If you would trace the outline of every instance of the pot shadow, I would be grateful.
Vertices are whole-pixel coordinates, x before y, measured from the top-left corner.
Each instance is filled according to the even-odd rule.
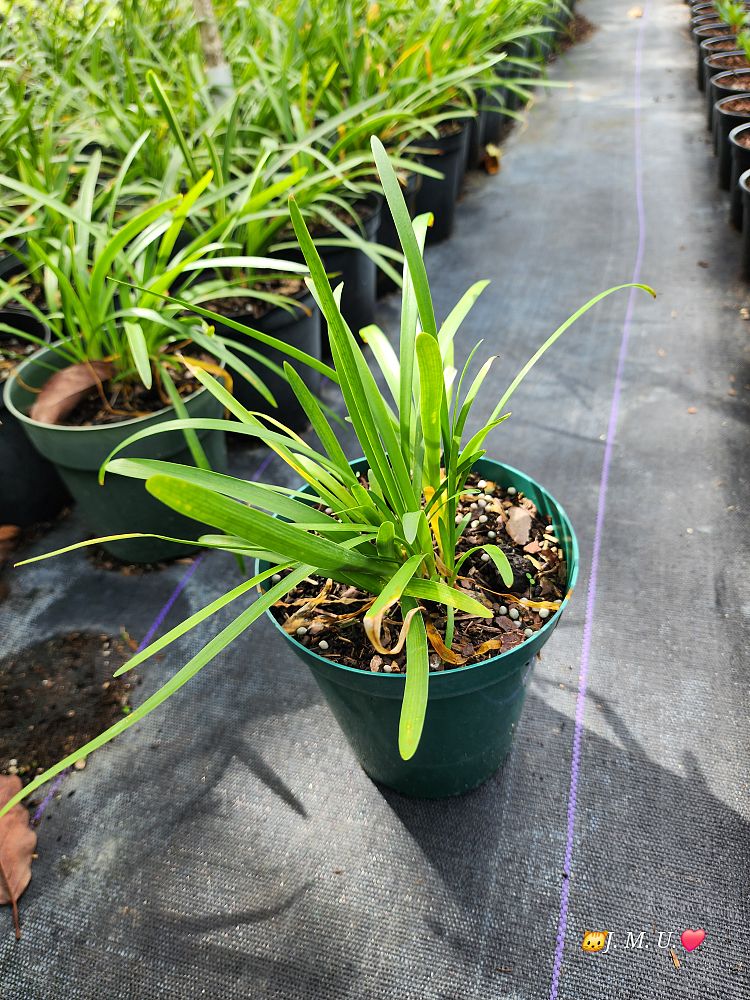
[[[596,695],[596,704],[621,747],[590,730],[585,731],[570,901],[573,908],[605,904],[601,921],[621,919],[624,928],[646,921],[637,901],[646,898],[663,916],[663,927],[671,927],[693,914],[694,926],[720,927],[724,938],[741,938],[742,886],[750,880],[750,822],[716,794],[692,751],[685,752],[679,774],[663,766],[644,750],[612,703]],[[477,935],[488,924],[516,938],[504,952],[513,962],[515,983],[538,976],[538,962],[551,966],[554,929],[562,884],[572,722],[530,691],[515,747],[499,772],[489,782],[462,798],[434,801],[409,799],[381,787],[384,800],[425,856],[438,881],[430,890],[440,903],[424,921],[424,930],[458,956],[477,956]],[[517,913],[550,887],[548,925],[518,930]],[[544,717],[547,732],[557,732],[556,746],[530,747]],[[729,886],[736,885],[736,926],[731,926],[732,905],[725,903]],[[555,790],[552,798],[539,795],[540,783],[551,778]],[[488,989],[493,980],[490,967],[475,970],[476,977],[486,976]],[[685,912],[686,895],[697,889],[693,909]],[[523,885],[530,873],[536,873],[539,883]],[[739,772],[739,746],[732,770]],[[629,879],[635,884],[631,897],[626,890]],[[556,771],[550,775],[553,751]]]

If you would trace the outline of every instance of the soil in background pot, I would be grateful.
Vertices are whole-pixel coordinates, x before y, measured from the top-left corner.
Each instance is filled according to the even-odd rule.
[[[243,297],[232,299],[222,299],[203,304],[210,309],[264,333],[282,340],[317,359],[321,358],[321,315],[312,295],[301,281],[295,279],[283,284],[275,283],[270,290],[294,298],[298,304],[292,312],[281,306],[268,307],[268,303]],[[296,431],[304,429],[309,421],[286,379],[238,350],[237,355],[249,365],[263,382],[276,400],[277,406],[273,407],[242,375],[233,372],[233,395],[246,409],[271,415]],[[246,345],[281,367],[288,361],[300,375],[313,394],[317,394],[320,377],[318,373],[302,363],[292,361],[280,351],[246,337],[229,327],[217,325],[217,334],[230,341]]]

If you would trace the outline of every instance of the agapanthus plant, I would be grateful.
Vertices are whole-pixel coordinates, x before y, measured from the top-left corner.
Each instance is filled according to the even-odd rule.
[[[354,470],[322,408],[290,365],[285,366],[289,380],[320,444],[316,448],[275,420],[247,411],[202,370],[194,374],[238,418],[236,423],[220,420],[177,420],[132,435],[127,446],[159,432],[187,428],[221,428],[254,437],[271,447],[307,484],[304,493],[166,462],[109,456],[101,472],[143,479],[148,492],[178,512],[215,527],[221,533],[203,536],[198,544],[264,562],[266,566],[138,652],[118,673],[137,667],[228,606],[247,598],[256,586],[261,593],[162,686],[128,716],[33,781],[9,806],[70,764],[92,752],[158,707],[301,582],[311,577],[347,584],[368,596],[363,611],[366,638],[377,650],[384,615],[400,609],[401,635],[406,647],[406,673],[399,734],[400,755],[409,760],[419,744],[428,699],[430,647],[451,649],[457,612],[485,620],[493,615],[481,590],[472,591],[461,571],[471,551],[458,552],[468,519],[455,516],[474,464],[484,455],[487,436],[508,418],[510,397],[535,364],[576,319],[606,296],[621,288],[648,286],[619,285],[595,296],[568,319],[542,344],[495,402],[489,418],[470,434],[466,431],[471,411],[494,359],[489,357],[472,377],[476,347],[459,374],[454,369],[454,338],[487,282],[477,282],[438,325],[422,256],[429,216],[410,219],[397,178],[380,141],[373,139],[373,150],[383,189],[399,234],[405,259],[399,346],[395,351],[381,331],[370,327],[365,333],[389,395],[385,395],[339,309],[340,288],[332,289],[298,206],[291,202],[291,220],[310,271],[310,286],[327,320],[334,368],[314,365],[337,384],[368,470],[365,483]],[[506,586],[513,580],[507,557],[499,543],[482,546]],[[446,626],[436,646],[427,617],[427,605],[444,607]],[[82,542],[52,555],[92,543]]]

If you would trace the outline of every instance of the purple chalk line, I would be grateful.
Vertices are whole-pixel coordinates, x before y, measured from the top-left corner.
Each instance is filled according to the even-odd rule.
[[[159,611],[138,647],[138,652],[144,649],[150,642],[163,623],[177,599],[184,589],[203,561],[204,556],[200,555],[188,568],[179,581],[175,588]],[[70,772],[69,767],[55,778],[49,790],[37,808],[30,823],[37,825],[65,778]],[[258,480],[270,463],[274,456],[274,452],[269,452],[251,477],[251,481]]]
[[[571,873],[573,856],[577,799],[580,772],[585,708],[602,539],[606,510],[606,502],[623,385],[623,378],[637,289],[630,289],[620,345],[600,480],[592,557],[587,592],[578,684],[567,813],[567,834],[556,945],[549,1000],[557,999],[567,929]],[[632,278],[633,283],[639,282],[645,248],[646,226],[643,192],[643,165],[641,135],[641,79],[644,32],[648,9],[646,5],[639,21],[635,54],[634,89],[634,146],[635,194],[638,229],[638,242]]]

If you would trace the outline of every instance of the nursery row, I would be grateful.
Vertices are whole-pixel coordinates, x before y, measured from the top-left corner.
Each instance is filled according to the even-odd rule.
[[[743,231],[742,265],[745,276],[750,279],[750,3],[719,0],[704,2],[688,0],[691,10],[691,28],[697,51],[697,86],[705,94],[707,127],[712,135],[713,149],[717,159],[718,187],[730,193],[730,220],[732,225]]]
[[[378,135],[389,151],[412,216],[429,211],[435,217],[427,240],[449,236],[464,170],[495,154],[503,125],[525,103],[570,12],[559,0],[488,0],[484,2],[282,3],[274,11],[226,2],[215,5],[220,35],[197,23],[186,0],[161,5],[93,0],[82,4],[18,2],[7,13],[0,100],[0,330],[6,386],[1,461],[5,476],[0,523],[27,524],[53,515],[70,493],[99,536],[138,530],[192,540],[196,525],[169,513],[130,482],[98,485],[96,472],[109,453],[136,430],[179,417],[218,418],[223,408],[198,383],[195,370],[212,372],[248,410],[283,415],[285,425],[300,429],[309,419],[290,389],[281,364],[290,360],[308,381],[330,371],[318,306],[303,279],[307,270],[291,230],[288,203],[292,197],[314,235],[327,271],[343,284],[341,310],[354,332],[373,324],[376,294],[400,286],[403,257],[376,180],[369,137]],[[224,433],[207,428],[150,439],[139,454],[225,470]],[[185,550],[172,543],[154,539],[109,542],[111,553],[132,561],[153,561]]]

